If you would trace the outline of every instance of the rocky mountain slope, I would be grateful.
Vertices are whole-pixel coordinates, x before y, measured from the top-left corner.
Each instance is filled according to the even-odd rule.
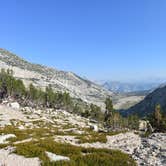
[[[155,109],[155,106],[158,104],[160,104],[163,111],[166,111],[166,85],[163,85],[161,86],[145,97],[145,99],[139,103],[132,107],[128,110],[125,112],[128,114],[136,113],[141,116],[145,116],[152,113]]]
[[[11,69],[14,71],[14,76],[20,79],[22,79],[27,86],[31,83],[38,87],[45,89],[45,87],[49,85],[50,84],[53,88],[54,90],[59,91],[63,91],[69,92],[72,97],[76,98],[80,98],[84,101],[89,103],[93,103],[99,105],[99,106],[103,106],[103,102],[107,96],[114,96],[114,94],[113,93],[90,81],[82,78],[71,72],[68,72],[62,71],[44,66],[28,62],[14,54],[6,50],[2,49],[0,49],[0,68]]]

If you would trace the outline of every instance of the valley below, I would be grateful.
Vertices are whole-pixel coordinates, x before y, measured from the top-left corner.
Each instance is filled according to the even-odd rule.
[[[125,96],[118,98],[119,99],[115,102],[114,107],[114,108],[118,110],[123,109],[127,109],[137,104],[144,99],[145,96],[137,96],[131,95],[133,96]]]

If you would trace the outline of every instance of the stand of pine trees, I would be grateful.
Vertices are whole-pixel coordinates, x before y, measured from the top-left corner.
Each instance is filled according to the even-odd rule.
[[[122,130],[126,128],[126,129],[130,129],[137,130],[139,129],[139,117],[137,115],[133,115],[129,116],[126,118],[121,116],[119,112],[116,111],[113,107],[112,100],[109,98],[108,97],[105,101],[106,109],[104,116],[104,118],[105,126],[111,130]]]
[[[8,69],[6,72],[4,69],[1,69],[0,76],[0,99],[2,100],[5,98],[11,97],[15,99],[20,101],[20,104],[24,105],[28,105],[36,107],[58,108],[60,108],[69,109],[73,107],[73,104],[72,99],[68,93],[66,93],[54,92],[51,86],[46,87],[46,90],[44,91],[40,90],[42,89],[37,88],[32,84],[30,84],[28,88],[25,88],[25,86],[22,80],[19,80],[13,77],[13,71]]]
[[[155,112],[151,114],[148,118],[148,119],[153,127],[157,132],[166,132],[166,114],[163,112],[161,107],[160,104],[157,104],[155,108]]]

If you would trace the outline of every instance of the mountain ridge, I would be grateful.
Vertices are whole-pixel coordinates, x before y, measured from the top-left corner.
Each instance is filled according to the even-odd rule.
[[[114,96],[114,93],[109,91],[94,83],[79,76],[72,72],[68,72],[60,70],[55,69],[47,66],[42,65],[29,62],[22,58],[6,50],[1,48],[0,51],[0,68],[4,68],[5,69],[9,68],[13,70],[14,72],[14,76],[17,78],[22,79],[27,86],[31,83],[35,84],[34,85],[43,89],[50,84],[53,88],[56,91],[60,91],[64,92],[65,91],[70,93],[72,97],[79,98],[88,103],[93,103],[100,106],[103,106],[105,98],[109,96],[112,97]]]

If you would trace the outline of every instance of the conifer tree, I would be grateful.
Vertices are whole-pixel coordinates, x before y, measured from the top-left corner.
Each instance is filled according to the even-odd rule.
[[[106,108],[106,109],[104,117],[104,121],[105,121],[107,125],[110,125],[110,122],[113,115],[113,107],[112,100],[110,98],[106,98],[105,102]]]
[[[157,126],[159,126],[162,119],[161,110],[161,108],[160,104],[157,104],[155,108],[155,113],[154,113],[156,121],[157,121]]]

